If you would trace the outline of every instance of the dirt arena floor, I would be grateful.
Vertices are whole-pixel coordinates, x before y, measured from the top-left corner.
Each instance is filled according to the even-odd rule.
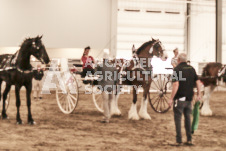
[[[80,95],[79,103],[74,113],[69,115],[63,114],[59,109],[54,94],[50,95],[45,95],[43,100],[32,100],[32,109],[33,117],[37,124],[33,126],[27,124],[27,111],[25,97],[23,93],[21,97],[22,101],[21,112],[21,117],[24,122],[24,125],[16,125],[16,116],[15,97],[12,91],[11,101],[7,112],[9,117],[9,120],[0,120],[0,150],[93,150],[117,150],[123,151],[132,150],[136,151],[155,150],[165,150],[169,151],[179,150],[188,151],[192,150],[197,151],[201,150],[210,151],[216,150],[214,151],[226,150],[226,104],[225,100],[226,96],[225,92],[215,92],[211,98],[211,105],[214,115],[211,117],[201,117],[199,127],[193,136],[193,140],[196,145],[191,147],[186,146],[176,147],[168,145],[175,142],[175,130],[172,110],[164,114],[155,113],[148,105],[148,110],[153,120],[144,120],[134,121],[128,120],[128,113],[131,103],[132,95],[126,94],[120,97],[119,105],[122,112],[122,117],[113,117],[109,124],[103,124],[99,122],[103,115],[97,111],[92,101],[91,95]],[[185,131],[183,126],[183,141],[185,141]]]

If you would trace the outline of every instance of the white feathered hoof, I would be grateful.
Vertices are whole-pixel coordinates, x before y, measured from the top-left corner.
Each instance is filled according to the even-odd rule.
[[[147,112],[141,111],[139,113],[140,118],[143,119],[147,120],[151,120],[151,117],[150,116]]]
[[[111,116],[121,116],[121,112],[116,104],[116,103],[114,99],[111,103]]]
[[[133,113],[129,112],[129,114],[128,119],[131,120],[139,120],[139,117],[137,113]]]
[[[141,102],[141,105],[139,113],[140,118],[148,120],[151,120],[151,118],[147,111],[147,105],[148,101],[146,100],[144,100],[144,97]]]
[[[132,105],[129,112],[128,117],[128,119],[133,120],[139,120],[139,117],[137,113],[136,104],[132,104]]]
[[[205,107],[203,106],[201,110],[201,115],[204,116],[212,116],[212,114],[213,114],[211,109],[207,107]]]
[[[112,116],[121,116],[121,111],[118,109],[114,109],[116,110],[112,110],[111,113]]]

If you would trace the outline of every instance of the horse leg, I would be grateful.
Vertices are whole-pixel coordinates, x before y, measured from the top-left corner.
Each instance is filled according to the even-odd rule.
[[[35,124],[35,123],[32,117],[31,110],[31,97],[32,83],[29,84],[25,86],[26,88],[26,93],[27,101],[28,115],[28,124],[32,124],[31,125]]]
[[[133,86],[133,102],[129,111],[129,113],[128,118],[134,120],[139,120],[139,117],[137,113],[136,103],[137,101],[137,93],[138,89],[137,91]]]
[[[3,93],[3,104],[2,115],[2,119],[7,119],[7,116],[5,106],[5,101],[7,98],[7,96],[10,90],[11,86],[12,85],[6,84],[6,87]]]
[[[211,95],[216,86],[211,85],[209,86],[204,88],[203,104],[203,105],[201,109],[201,115],[206,116],[212,116],[212,109],[211,111],[209,103]]]
[[[148,99],[147,95],[149,94],[149,90],[150,86],[145,86],[147,87],[143,87],[144,93],[143,91],[143,96],[141,101],[141,105],[139,113],[139,116],[143,119],[149,119],[150,121],[151,118],[147,111],[147,106],[148,102],[147,97]]]
[[[119,91],[117,90],[116,89],[116,94],[113,95],[113,98],[111,102],[111,115],[121,116],[121,112],[118,107],[118,101],[120,89]]]
[[[1,102],[1,89],[2,79],[0,79],[0,104]],[[1,113],[0,115],[1,117]]]
[[[17,124],[22,124],[22,121],[20,117],[20,111],[19,113],[20,109],[20,104],[21,106],[20,97],[20,92],[21,86],[15,85],[15,88],[16,100],[17,114],[16,118],[17,122]]]
[[[2,80],[0,78],[0,103],[1,101],[1,88]]]

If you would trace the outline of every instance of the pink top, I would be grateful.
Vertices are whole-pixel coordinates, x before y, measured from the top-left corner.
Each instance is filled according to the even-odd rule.
[[[94,60],[92,56],[87,56],[89,57],[84,56],[83,55],[81,59],[83,63],[83,69],[86,68],[94,69],[93,68],[91,65],[94,63]]]

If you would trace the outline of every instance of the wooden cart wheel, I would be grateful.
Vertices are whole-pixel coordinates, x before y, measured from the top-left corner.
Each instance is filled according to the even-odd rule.
[[[98,86],[93,85],[92,91],[93,89],[92,95],[94,104],[98,111],[103,112],[103,103],[102,92],[98,87]],[[122,90],[118,90],[117,89],[118,93],[116,93],[114,97],[115,101],[115,104],[118,108],[118,100],[120,95],[120,91]]]
[[[92,89],[92,95],[94,104],[98,111],[103,112],[103,104],[102,91],[97,87],[99,86],[93,86]]]
[[[167,112],[170,108],[168,104],[168,101],[171,93],[171,89],[172,87],[170,79],[170,75],[163,74],[159,74],[155,76],[152,82],[150,91],[152,92],[150,93],[149,94],[149,102],[154,111],[158,113],[163,113]]]
[[[61,78],[57,78],[61,80],[58,81],[56,92],[56,98],[58,105],[60,109],[63,113],[68,114],[72,113],[75,109],[77,105],[79,96],[78,85],[77,81],[74,75],[69,72],[63,72],[59,75],[61,75]]]

